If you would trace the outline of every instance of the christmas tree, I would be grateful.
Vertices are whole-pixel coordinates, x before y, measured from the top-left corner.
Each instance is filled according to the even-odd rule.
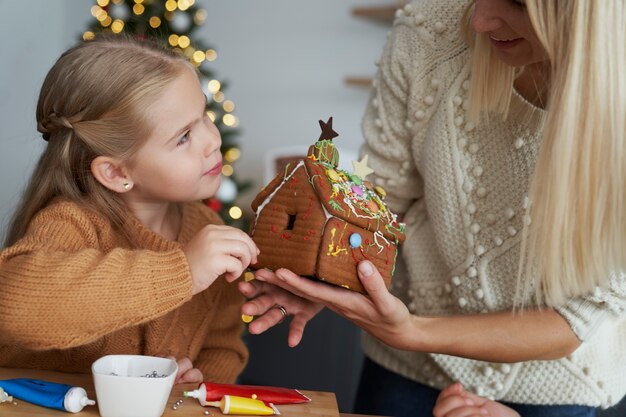
[[[88,41],[101,32],[129,34],[139,39],[154,38],[167,43],[176,51],[184,55],[198,70],[202,86],[207,98],[207,113],[221,133],[222,141],[221,151],[224,158],[222,173],[222,183],[215,197],[205,202],[211,207],[229,224],[243,228],[247,228],[247,222],[240,207],[234,204],[238,194],[249,186],[249,182],[238,181],[235,176],[233,164],[240,156],[240,151],[234,139],[237,133],[238,119],[233,113],[235,106],[231,100],[226,100],[223,91],[227,84],[215,78],[210,63],[217,59],[217,52],[199,39],[194,38],[194,31],[201,26],[206,18],[207,11],[195,4],[194,0],[98,0],[90,9],[95,21],[83,35],[83,40]]]

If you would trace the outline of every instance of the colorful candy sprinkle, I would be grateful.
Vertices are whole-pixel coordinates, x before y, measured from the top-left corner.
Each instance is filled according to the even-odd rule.
[[[350,246],[354,248],[360,247],[362,243],[362,238],[359,233],[354,233],[350,235],[349,240]]]
[[[359,196],[361,196],[363,195],[363,191],[361,187],[356,185],[350,186],[353,193]]]
[[[376,213],[379,211],[379,207],[378,206],[374,201],[370,200],[366,203],[367,207],[372,213]]]
[[[340,177],[338,173],[333,169],[327,169],[326,172],[327,175],[331,180],[336,182],[340,180]]]

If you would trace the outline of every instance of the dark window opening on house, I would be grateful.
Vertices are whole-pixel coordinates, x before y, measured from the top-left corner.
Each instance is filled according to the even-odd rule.
[[[293,230],[295,223],[296,219],[296,215],[290,214],[288,214],[288,223],[286,229],[287,230]]]

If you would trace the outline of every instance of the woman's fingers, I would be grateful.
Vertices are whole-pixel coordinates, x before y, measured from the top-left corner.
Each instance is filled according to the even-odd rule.
[[[462,395],[456,394],[458,395],[451,395],[446,397],[442,400],[437,402],[433,410],[433,417],[462,417],[479,416],[486,417],[485,411],[481,411],[481,408],[475,404],[470,400]]]
[[[464,393],[465,392],[463,386],[460,382],[456,382],[449,385],[442,390],[439,395],[437,401],[443,400],[443,399],[452,395],[460,395]]]
[[[304,318],[300,316],[296,316],[290,321],[288,340],[288,345],[291,347],[296,347],[301,342],[304,332],[305,327],[308,322],[308,318]]]
[[[368,295],[371,297],[372,301],[382,315],[391,315],[395,309],[395,298],[388,290],[380,273],[370,261],[361,261],[358,265],[357,269],[360,280]]]
[[[283,321],[285,317],[279,308],[273,307],[261,315],[260,315],[253,321],[248,325],[248,329],[250,333],[255,334],[260,334]]]
[[[322,304],[312,302],[306,298],[300,297],[295,289],[291,292],[271,283],[281,280],[271,271],[263,270],[256,273],[257,279],[249,282],[239,282],[239,291],[249,299],[242,307],[242,314],[255,317],[254,321],[248,325],[249,332],[253,334],[259,334],[282,322],[287,315],[292,316],[288,339],[288,344],[293,347],[300,343],[306,324],[323,308]]]
[[[436,404],[433,410],[434,417],[451,417],[455,414],[451,413],[455,410],[458,415],[461,409],[475,406],[475,403],[469,399],[465,398],[464,394],[465,394],[463,387],[460,383],[454,383],[445,388],[441,392],[437,398]]]
[[[238,283],[238,288],[241,293],[247,298],[253,298],[259,295],[261,291],[260,290],[261,286],[259,281],[254,281],[248,282],[242,281]]]
[[[276,272],[276,276],[279,278],[276,284],[291,292],[315,302],[319,302],[324,304],[343,305],[345,302],[352,301],[354,297],[363,296],[353,291],[352,291],[325,283],[301,277],[289,270],[280,268]]]

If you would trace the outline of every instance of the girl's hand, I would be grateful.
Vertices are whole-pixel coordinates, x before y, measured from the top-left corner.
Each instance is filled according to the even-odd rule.
[[[178,360],[174,356],[158,354],[154,356],[169,358],[168,359],[176,360],[178,367],[178,371],[175,380],[175,384],[184,383],[198,383],[203,382],[203,376],[202,372],[198,369],[193,367],[192,361],[188,357],[184,357]]]
[[[277,306],[282,306],[288,315],[293,316],[289,326],[288,345],[293,348],[300,343],[306,325],[324,306],[297,296],[276,286],[264,281],[275,274],[268,270],[261,270],[256,273],[257,280],[239,283],[239,290],[245,296],[251,299],[242,306],[242,313],[251,316],[256,316],[255,320],[248,325],[248,331],[252,334],[260,334],[272,327],[282,322],[285,317]]]
[[[487,416],[496,417],[520,417],[518,413],[502,404],[473,394],[464,390],[463,386],[458,382],[450,385],[441,392],[438,397],[433,412],[433,417],[483,417]]]
[[[278,286],[292,293],[316,303],[320,303],[351,321],[364,330],[391,346],[402,349],[408,346],[407,337],[411,336],[411,315],[404,303],[388,291],[380,274],[370,261],[361,261],[358,266],[359,277],[369,296],[335,286],[301,277],[286,269],[278,269],[275,274],[268,271],[259,271],[256,278]]]
[[[219,225],[207,225],[198,232],[183,248],[185,254],[191,270],[193,283],[192,288],[192,296],[208,288],[220,275],[224,274],[227,281],[231,282],[240,277],[249,265],[257,262],[258,248],[249,236],[241,230],[229,226]]]

